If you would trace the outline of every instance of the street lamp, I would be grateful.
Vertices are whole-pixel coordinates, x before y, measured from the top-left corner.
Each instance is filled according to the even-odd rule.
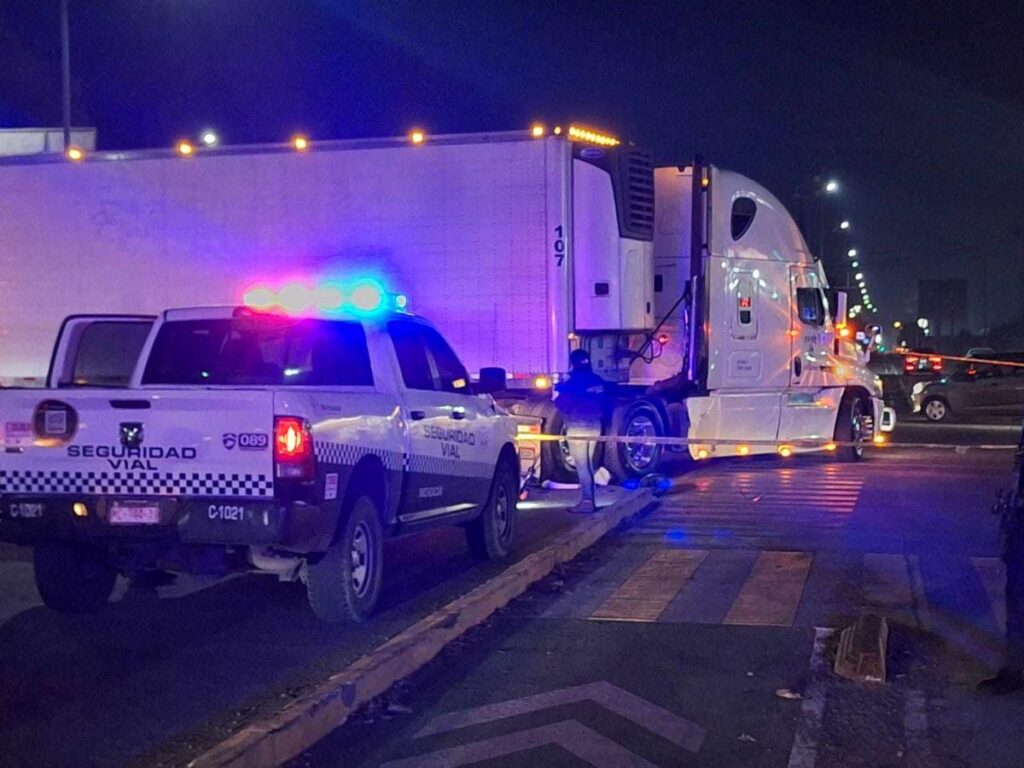
[[[893,328],[898,330],[902,328],[902,322],[898,320],[893,323]]]
[[[856,248],[852,248],[848,250],[847,255],[851,259],[856,257],[858,253]]]
[[[837,180],[833,179],[829,179],[826,183],[824,187],[825,192],[829,194],[836,193],[839,189],[839,184]]]
[[[929,319],[921,317],[917,319],[917,327],[923,330],[929,328]]]
[[[839,225],[839,229],[845,231],[849,229],[851,225],[849,220],[843,219]]]
[[[859,267],[859,262],[857,261],[853,261],[851,264],[851,266],[855,269]]]
[[[864,279],[864,277],[863,273],[859,272],[855,274],[854,279],[859,281]]]
[[[219,136],[213,129],[206,129],[201,133],[200,138],[202,144],[208,147],[216,146],[219,142]]]
[[[62,109],[63,131],[63,147],[66,151],[71,145],[71,118],[70,53],[69,22],[68,0],[61,0],[60,7],[61,40],[62,78]]]

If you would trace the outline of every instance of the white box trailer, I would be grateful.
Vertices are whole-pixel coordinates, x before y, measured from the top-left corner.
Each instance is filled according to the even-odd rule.
[[[0,160],[0,385],[39,384],[45,380],[51,345],[63,317],[69,313],[152,314],[167,306],[234,303],[251,287],[364,276],[409,295],[410,308],[435,322],[474,371],[494,365],[510,372],[510,405],[519,413],[542,417],[548,432],[564,427],[551,404],[550,384],[566,371],[571,348],[587,347],[599,373],[624,385],[607,427],[612,433],[777,441],[841,437],[849,419],[866,435],[881,416],[880,390],[852,347],[841,341],[829,312],[825,278],[785,209],[769,192],[746,178],[701,164],[653,170],[648,154],[597,133],[573,128],[560,132],[525,132],[312,143],[195,149],[188,157],[169,151],[91,154],[80,162],[30,158]],[[643,473],[656,467],[663,449],[636,443],[608,448],[603,461],[618,475]],[[547,475],[566,478],[572,471],[558,442],[543,446]],[[723,446],[690,446],[693,457],[776,450],[771,445]]]
[[[84,162],[0,163],[0,383],[41,381],[49,362],[48,348],[65,313],[154,313],[169,305],[236,302],[251,285],[369,275],[410,297],[410,308],[439,324],[472,369],[499,364],[524,382],[566,370],[570,331],[649,328],[653,323],[650,224],[643,238],[620,237],[611,176],[598,166],[572,159],[581,146],[554,136],[542,141],[517,133],[431,138],[417,146],[403,140],[319,143],[303,153],[284,147],[205,150],[185,159],[172,152],[94,155]],[[636,151],[611,158],[637,164],[647,183],[647,218],[654,216],[649,157]],[[572,264],[577,263],[579,283],[599,282],[601,295],[572,294]]]

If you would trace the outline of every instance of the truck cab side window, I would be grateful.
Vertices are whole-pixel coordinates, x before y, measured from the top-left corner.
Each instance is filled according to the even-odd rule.
[[[747,197],[739,197],[733,201],[731,212],[731,233],[733,240],[739,240],[749,229],[754,219],[757,208],[756,202],[752,199]]]
[[[469,378],[466,370],[459,360],[456,354],[439,333],[430,328],[423,328],[424,336],[429,351],[434,361],[435,369],[440,380],[440,388],[445,391],[468,394],[468,386]]]
[[[797,299],[799,318],[803,324],[818,327],[824,326],[826,312],[821,292],[818,288],[797,288]]]
[[[404,384],[409,389],[433,391],[440,388],[435,379],[424,336],[425,327],[417,323],[406,321],[395,321],[388,324],[388,332],[394,345]]]

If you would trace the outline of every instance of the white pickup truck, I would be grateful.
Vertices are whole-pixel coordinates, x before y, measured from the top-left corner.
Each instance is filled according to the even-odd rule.
[[[153,570],[219,574],[242,570],[268,571],[305,582],[313,612],[325,621],[362,621],[373,611],[382,583],[383,539],[440,524],[463,524],[472,553],[481,558],[504,558],[513,544],[519,486],[515,421],[483,390],[505,386],[500,368],[474,385],[451,347],[428,322],[391,306],[374,313],[305,311],[298,316],[246,307],[171,309],[157,317],[77,316],[66,319],[55,347],[47,389],[0,389],[0,539],[34,545],[35,578],[44,603],[59,611],[94,611],[106,603],[119,573],[131,577]]]

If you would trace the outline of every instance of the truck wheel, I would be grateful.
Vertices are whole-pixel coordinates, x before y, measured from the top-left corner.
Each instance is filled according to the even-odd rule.
[[[373,613],[381,590],[383,567],[383,531],[376,505],[368,496],[360,496],[355,501],[345,520],[341,534],[319,561],[307,563],[306,574],[307,595],[312,609],[317,618],[328,623],[362,623]]]
[[[511,551],[514,540],[516,527],[516,508],[518,493],[517,474],[509,464],[503,463],[497,468],[488,499],[480,515],[465,526],[470,553],[478,560],[496,560],[505,558]]]
[[[922,411],[929,422],[941,422],[951,420],[951,410],[948,404],[944,399],[937,397],[932,397],[924,402],[922,406]]]
[[[568,444],[562,441],[546,441],[541,443],[541,479],[562,483],[573,483],[577,481],[575,469],[568,451]],[[565,420],[552,400],[536,401],[531,408],[531,414],[544,419],[545,434],[565,436],[567,427]]]
[[[70,613],[88,613],[97,611],[106,604],[113,590],[118,572],[108,564],[104,552],[87,547],[61,543],[45,543],[36,546],[34,552],[34,573],[36,585],[45,605],[56,611]]]
[[[834,440],[838,443],[857,443],[857,445],[841,445],[836,449],[835,458],[841,462],[855,462],[861,460],[864,451],[862,443],[864,436],[863,418],[865,411],[863,399],[854,392],[846,391],[841,401],[834,434]]]
[[[661,461],[663,450],[663,445],[644,445],[640,443],[621,443],[604,443],[603,464],[609,471],[615,481],[620,482],[630,478],[641,477],[656,471]],[[661,415],[653,404],[642,400],[619,404],[613,411],[610,427],[608,434],[613,436],[654,437],[663,437],[666,431]]]

